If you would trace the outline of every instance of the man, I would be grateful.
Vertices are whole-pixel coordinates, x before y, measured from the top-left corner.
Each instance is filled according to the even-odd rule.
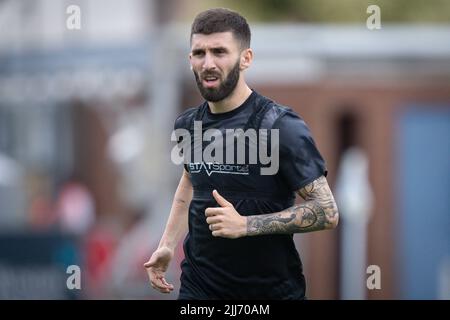
[[[188,230],[184,243],[185,258],[181,265],[182,271],[179,299],[305,299],[305,283],[301,262],[293,241],[293,234],[336,228],[338,221],[338,211],[326,179],[325,163],[316,147],[306,124],[291,109],[281,106],[250,89],[244,80],[244,71],[251,65],[253,54],[250,44],[250,29],[245,19],[235,12],[225,9],[213,9],[200,13],[194,20],[191,31],[191,42],[190,63],[200,92],[206,101],[198,107],[187,110],[175,121],[175,129],[191,130],[200,123],[203,131],[213,128],[225,132],[230,129],[242,129],[269,130],[278,134],[278,140],[273,142],[279,149],[279,167],[274,174],[261,174],[262,162],[212,168],[210,163],[187,162],[175,195],[169,218],[158,248],[144,265],[147,270],[152,287],[163,293],[170,293],[174,287],[166,281],[165,274],[177,244]],[[295,192],[305,200],[301,205],[295,205]],[[246,148],[249,153],[252,149],[249,145],[256,142],[247,141]],[[208,144],[203,142],[201,147],[203,152]],[[195,143],[188,142],[196,153]]]

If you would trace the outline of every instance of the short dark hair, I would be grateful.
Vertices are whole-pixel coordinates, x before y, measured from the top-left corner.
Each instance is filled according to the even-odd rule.
[[[250,46],[251,34],[249,26],[245,18],[238,13],[228,9],[222,8],[213,8],[199,13],[194,20],[192,25],[190,37],[191,41],[194,34],[203,34],[208,35],[214,33],[231,31],[237,40],[241,42],[241,48],[249,48]]]

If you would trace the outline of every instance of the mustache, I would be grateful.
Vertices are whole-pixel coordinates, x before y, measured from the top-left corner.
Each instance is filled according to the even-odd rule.
[[[212,71],[206,71],[200,74],[200,78],[204,79],[205,78],[211,76],[219,78],[221,77],[220,73]]]

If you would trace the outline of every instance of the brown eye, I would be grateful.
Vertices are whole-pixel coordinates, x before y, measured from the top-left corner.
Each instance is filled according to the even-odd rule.
[[[204,52],[200,50],[194,50],[192,54],[194,56],[198,57],[204,55]]]
[[[215,51],[214,49],[214,54],[219,55],[225,54],[227,52],[223,49],[216,49]]]

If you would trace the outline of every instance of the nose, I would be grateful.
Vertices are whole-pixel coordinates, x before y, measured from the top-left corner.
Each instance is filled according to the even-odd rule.
[[[210,53],[206,53],[204,57],[203,70],[214,70],[216,68],[214,60],[214,58]]]

